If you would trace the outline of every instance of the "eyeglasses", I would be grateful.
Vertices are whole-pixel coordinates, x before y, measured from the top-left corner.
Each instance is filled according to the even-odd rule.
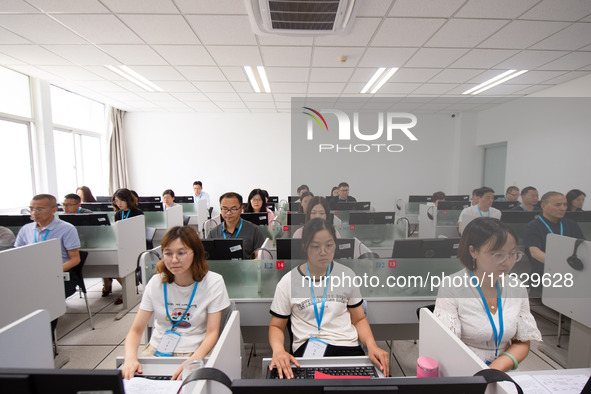
[[[36,213],[40,213],[49,208],[45,207],[29,207],[28,210],[29,213],[35,212]]]
[[[176,255],[177,260],[183,260],[189,256],[192,252],[190,251],[178,251],[177,253],[169,252],[164,252],[163,255],[163,259],[168,261],[172,260],[175,255]]]
[[[254,198],[250,200],[253,203],[258,203],[262,202],[262,199],[258,198]]]
[[[516,262],[520,261],[523,256],[524,256],[524,252],[523,252],[519,250],[506,254],[508,253],[500,253],[502,252],[493,253],[492,256],[493,262],[497,264],[501,264],[508,258],[510,258]]]
[[[221,212],[225,214],[229,212],[233,214],[237,213],[237,212],[242,209],[238,207],[226,208],[228,207],[221,207]]]

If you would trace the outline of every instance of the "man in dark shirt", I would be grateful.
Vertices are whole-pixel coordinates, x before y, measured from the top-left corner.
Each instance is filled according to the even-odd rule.
[[[93,213],[93,211],[81,207],[81,198],[76,194],[73,193],[65,195],[62,205],[65,214],[91,213]]]
[[[521,192],[521,197],[522,203],[511,210],[518,211],[524,211],[528,212],[533,211],[538,211],[540,210],[537,205],[539,201],[539,197],[537,189],[531,186],[526,186],[528,187],[523,188]]]
[[[338,186],[338,196],[335,197],[330,200],[330,206],[331,210],[335,210],[337,208],[337,204],[340,202],[356,202],[357,200],[353,197],[349,195],[349,184],[345,182],[341,182]]]
[[[248,260],[257,256],[252,254],[256,249],[261,247],[265,239],[258,227],[254,224],[241,218],[243,200],[240,194],[233,192],[226,192],[220,198],[220,210],[223,222],[210,231],[208,238],[219,238],[230,239],[237,238],[243,240],[243,258]]]

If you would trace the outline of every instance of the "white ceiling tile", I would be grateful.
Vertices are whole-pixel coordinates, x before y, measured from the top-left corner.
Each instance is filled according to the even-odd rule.
[[[545,84],[549,81],[560,76],[560,75],[564,75],[564,71],[530,71],[526,73],[519,76],[517,81],[521,84]]]
[[[32,42],[24,38],[5,29],[0,27],[0,44],[31,44]]]
[[[89,81],[94,80],[99,81],[103,81],[103,78],[81,67],[75,66],[42,66],[41,69],[53,74],[69,80],[76,81]]]
[[[508,23],[506,20],[460,19],[451,19],[437,33],[437,35],[429,40],[425,45],[431,47],[474,47]]]
[[[314,39],[315,46],[360,46],[365,47],[373,36],[381,21],[381,18],[359,18],[354,21],[351,31],[344,35],[335,35],[319,36]]]
[[[320,68],[316,67],[312,68],[310,76],[310,82],[348,82],[354,70],[353,68]]]
[[[371,46],[400,47],[416,47],[421,46],[445,23],[445,19],[409,18],[388,18],[381,25],[375,37],[372,41]]]
[[[493,1],[487,0],[470,0],[453,16],[463,18],[494,18],[513,19],[524,13],[538,2],[540,0],[521,0],[517,1],[513,0],[497,0]]]
[[[102,92],[121,92],[121,87],[111,82],[105,81],[77,81],[78,84],[93,91]]]
[[[190,14],[225,14],[246,15],[247,11],[243,1],[229,0],[201,0],[197,1],[193,0],[174,0],[176,4],[183,13]]]
[[[589,45],[585,47],[580,49],[582,51],[591,51],[591,45]]]
[[[187,80],[196,81],[226,81],[226,77],[224,75],[218,67],[200,66],[177,66],[176,68]]]
[[[205,93],[230,92],[235,92],[231,84],[227,82],[194,82],[194,84],[200,91]]]
[[[207,49],[217,65],[222,66],[242,66],[249,65],[254,66],[263,65],[268,66],[268,63],[263,64],[258,46],[208,46]]]
[[[528,88],[520,90],[517,93],[525,95],[528,95],[542,91],[550,87],[552,87],[552,85],[533,85]]]
[[[191,82],[185,81],[171,81],[155,80],[151,82],[153,82],[158,86],[162,88],[165,92],[170,93],[198,92],[198,90]]]
[[[522,21],[513,21],[478,46],[481,48],[497,48],[520,49],[525,49],[564,28],[568,26],[568,23],[560,22],[523,21]]]
[[[132,69],[136,72],[151,81],[162,80],[186,80],[175,68],[168,66],[133,66]]]
[[[361,2],[357,2],[358,9],[357,10],[357,16],[381,16],[385,15],[389,8],[392,3],[392,0],[365,0]]]
[[[365,84],[363,83],[348,83],[342,93],[342,96],[344,96],[348,97],[348,95],[360,95],[360,92],[363,88]]]
[[[345,86],[345,83],[310,83],[308,86],[308,94],[340,94],[343,90]]]
[[[434,83],[464,83],[469,80],[470,80],[483,72],[483,70],[473,69],[445,69],[431,79],[429,80],[429,84]]]
[[[273,100],[273,96],[272,94],[262,93],[248,92],[244,92],[246,93],[240,93],[240,97],[246,102],[272,102]]]
[[[582,22],[591,22],[591,15],[590,15],[585,18],[580,21]]]
[[[236,92],[241,93],[248,93],[253,92],[253,90],[252,86],[249,82],[243,81],[245,82],[235,81],[234,82],[230,82]],[[271,86],[272,91],[273,90],[273,86]]]
[[[39,10],[26,3],[22,0],[2,0],[2,6],[0,9],[0,14],[19,13],[39,13]]]
[[[419,83],[386,83],[379,91],[380,95],[391,94],[395,95],[400,94],[408,94],[420,87],[422,85]]]
[[[5,66],[15,65],[20,64],[24,64],[27,63],[20,60],[14,58],[1,53],[0,54],[0,65]]]
[[[28,65],[16,64],[12,64],[7,67],[15,71],[20,72],[27,75],[40,78],[50,82],[61,81],[64,79],[51,73],[45,71],[38,67]]]
[[[551,20],[562,21],[578,21],[581,17],[591,13],[591,3],[587,0],[544,0],[538,4],[519,18],[524,19],[529,19],[549,21]]]
[[[125,1],[117,0],[101,0],[109,9],[115,13],[151,14],[178,14],[179,12],[171,0],[123,0]],[[45,0],[37,0],[41,2]]]
[[[84,65],[96,65],[115,64],[116,60],[99,49],[92,45],[44,45],[43,47],[51,52],[68,60],[75,64]]]
[[[129,65],[166,65],[167,63],[163,58],[148,45],[101,45],[100,48],[116,59],[122,64]]]
[[[539,67],[538,69],[543,70],[575,70],[587,66],[591,64],[591,52],[574,52],[566,55],[556,60],[544,65]]]
[[[439,95],[444,94],[456,86],[456,84],[448,84],[428,83],[430,84],[425,84],[419,87],[411,93],[416,94]]]
[[[246,75],[245,71],[243,67],[220,67],[221,70],[225,76],[228,81],[247,81],[248,79]],[[267,71],[267,77],[268,75],[268,68]]]
[[[86,39],[95,44],[138,44],[143,42],[137,35],[117,18],[113,15],[65,15],[59,14],[54,16],[55,18]]]
[[[39,46],[35,45],[0,45],[0,52],[19,60],[36,65],[71,65],[71,62],[58,56]]]
[[[175,94],[174,92],[170,94],[175,97],[179,100],[184,102],[189,101],[210,101],[206,95],[205,94],[196,92],[176,93]]]
[[[178,100],[173,96],[167,93],[163,92],[151,92],[143,91],[136,94],[139,96],[153,102],[177,102]]]
[[[451,64],[451,67],[456,68],[482,68],[487,69],[493,67],[499,63],[518,53],[518,50],[498,49],[473,49]]]
[[[226,102],[220,101],[222,102],[218,102],[218,106],[222,109],[224,110],[229,109],[247,109],[246,105],[242,101]]]
[[[82,44],[86,43],[83,39],[46,15],[22,15],[16,14],[10,15],[0,15],[0,25],[9,30],[27,39],[39,44]]]
[[[315,47],[313,52],[312,61],[312,67],[339,67],[346,68],[355,67],[360,61],[364,51],[364,48],[355,47]],[[339,62],[339,56],[346,56],[347,58],[346,62]],[[302,64],[306,66],[308,64]]]
[[[275,102],[289,103],[290,107],[292,98],[297,97],[305,97],[305,94],[291,94],[273,93],[273,96],[275,100]]]
[[[260,49],[265,67],[278,66],[308,66],[310,65],[312,49],[309,47],[261,47]]]
[[[570,50],[574,50],[591,44],[591,23],[578,23],[572,25],[531,47],[531,49]]]
[[[545,83],[550,84],[559,84],[573,80],[584,76],[589,75],[589,72],[581,71],[573,71],[564,74],[556,78],[554,78],[550,80],[545,81]]]
[[[399,67],[406,63],[411,56],[416,52],[417,48],[368,48],[363,57],[359,62],[358,67]]]
[[[259,44],[265,46],[308,46],[313,45],[314,41],[314,37],[304,36],[286,36],[274,34],[265,34],[263,35],[256,35]]]
[[[253,109],[275,109],[275,105],[272,101],[268,102],[263,102],[247,101],[246,104],[248,108]]]
[[[423,17],[450,17],[465,0],[448,0],[444,1],[436,0],[397,0],[390,11],[389,16]]]
[[[273,108],[250,108],[250,112],[253,113],[276,113],[277,111],[275,107],[271,107]]]
[[[98,0],[26,0],[32,5],[47,13],[107,13],[109,12]]]
[[[215,63],[212,57],[210,56],[205,47],[198,45],[153,45],[152,48],[156,51],[171,65],[214,65]]]
[[[411,68],[401,68],[392,76],[389,82],[396,83],[405,83],[412,82],[425,83],[442,70],[438,69]],[[368,78],[364,81],[366,82],[370,79]]]
[[[524,69],[533,70],[546,63],[550,62],[567,53],[566,51],[539,51],[527,50],[519,53],[496,66],[497,69]]]
[[[179,15],[130,15],[124,14],[119,16],[123,21],[130,28],[147,43],[152,44],[199,44],[199,41],[194,33],[183,17]]]
[[[223,15],[187,15],[186,18],[200,40],[205,45],[256,45],[257,43],[249,21],[247,16]]]
[[[501,84],[479,94],[480,95],[490,95],[494,96],[505,95],[509,95],[514,94],[521,90],[528,88],[531,85],[526,85],[510,84],[504,83],[506,84]]]
[[[350,82],[360,82],[367,83],[367,82],[375,73],[377,69],[375,68],[356,68],[353,73],[351,77]]]
[[[140,92],[145,92],[145,89],[129,81],[125,80],[120,81],[110,80],[113,82],[118,86],[127,91],[135,93]]]
[[[307,67],[302,67],[298,68],[294,67],[266,67],[267,77],[272,82],[308,82],[308,75],[311,69]]]
[[[271,89],[273,93],[306,93],[307,89],[307,84],[291,82],[276,82],[271,84]]]
[[[232,102],[238,101],[240,100],[240,96],[236,93],[206,93],[207,97],[212,101],[217,103],[218,101],[225,102],[223,101]]]
[[[448,66],[468,51],[467,49],[437,48],[421,48],[405,65],[405,67],[437,67],[444,68]]]
[[[217,112],[222,111],[215,104],[210,101],[208,102],[204,102],[198,101],[200,102],[186,102],[187,105],[194,109],[198,111],[209,112]]]

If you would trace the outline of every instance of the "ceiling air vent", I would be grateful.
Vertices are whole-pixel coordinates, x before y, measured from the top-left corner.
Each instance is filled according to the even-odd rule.
[[[304,35],[323,35],[344,34],[349,30],[356,10],[356,0],[245,0],[251,23],[256,34]]]

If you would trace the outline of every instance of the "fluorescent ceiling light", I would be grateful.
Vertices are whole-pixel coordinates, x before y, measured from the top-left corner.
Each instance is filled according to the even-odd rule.
[[[398,69],[397,67],[391,68],[384,76],[385,67],[380,67],[368,82],[363,88],[360,93],[364,94],[365,93],[372,88],[370,93],[376,93],[392,76]],[[376,82],[381,76],[381,78],[376,84]]]
[[[133,83],[139,86],[149,92],[163,92],[164,90],[155,84],[139,74],[127,66],[123,65],[114,66],[112,65],[105,65],[105,67],[123,77]]]
[[[529,70],[519,70],[521,71],[513,70],[509,70],[476,86],[462,93],[463,94],[470,94],[474,95],[478,94],[498,85],[516,77],[523,74]]]
[[[245,71],[250,82],[255,92],[260,93],[261,91],[260,85],[262,85],[266,93],[270,93],[271,91],[269,82],[267,78],[265,70],[263,66],[257,66],[257,73],[256,75],[251,66],[244,66]]]

